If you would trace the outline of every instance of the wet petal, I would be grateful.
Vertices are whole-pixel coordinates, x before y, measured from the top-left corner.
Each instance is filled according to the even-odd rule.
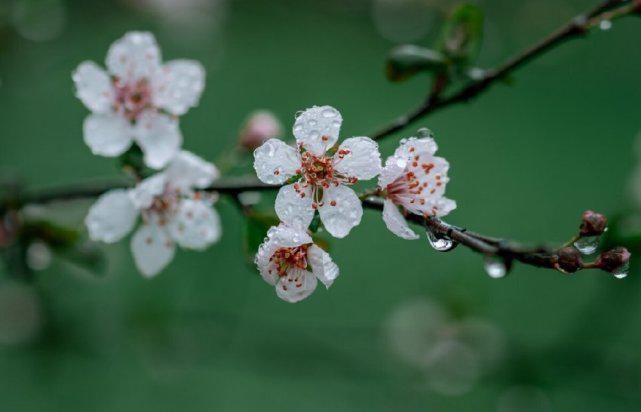
[[[161,227],[155,224],[143,224],[136,232],[132,238],[131,243],[131,248],[135,263],[137,268],[144,276],[149,278],[154,276],[164,269],[170,263],[174,256],[175,252],[175,244],[166,231]]]
[[[106,65],[110,73],[114,76],[126,81],[135,81],[143,78],[150,79],[160,68],[161,55],[155,39],[151,33],[134,31],[126,34],[121,38],[112,44],[107,54]]]
[[[139,209],[145,209],[150,207],[155,197],[160,195],[164,192],[166,183],[166,178],[164,173],[158,173],[143,180],[133,189],[129,193],[130,198],[134,205]]]
[[[114,98],[114,94],[110,77],[106,72],[93,62],[87,61],[80,64],[73,74],[72,77],[76,87],[76,96],[84,103],[87,108],[96,113],[104,113],[110,111],[113,105]]]
[[[171,161],[165,171],[168,180],[175,186],[183,189],[194,188],[207,188],[220,174],[218,170],[213,164],[206,161],[193,153],[182,150]]]
[[[152,86],[153,90],[152,97],[155,105],[164,109],[170,113],[179,116],[186,113],[188,109],[197,105],[205,85],[205,71],[203,67],[199,62],[191,60],[174,60],[165,64],[158,73],[154,77]]]
[[[391,200],[385,199],[382,217],[388,229],[396,235],[404,239],[411,240],[418,239],[419,237],[409,226],[405,218],[401,213],[396,205]]]
[[[360,199],[352,189],[342,185],[338,185],[325,189],[322,201],[322,205],[319,210],[321,220],[324,226],[331,235],[338,238],[342,238],[348,235],[353,227],[359,224],[363,213]]]
[[[254,151],[254,167],[259,179],[265,183],[270,184],[281,184],[291,177],[295,175],[297,170],[301,167],[301,160],[298,150],[290,146],[278,139],[270,139]]]
[[[326,288],[330,287],[339,274],[338,266],[334,263],[329,254],[319,247],[314,244],[308,250],[308,262],[312,269],[313,274],[324,284]]]
[[[297,183],[281,187],[276,198],[275,205],[275,211],[282,222],[292,226],[307,228],[313,219],[314,213],[312,206],[312,193],[311,188],[303,188]]]
[[[322,155],[337,142],[342,122],[342,116],[336,109],[330,106],[314,106],[301,113],[296,119],[293,129],[293,133],[298,144],[302,144],[306,149],[316,155]]]
[[[378,185],[381,189],[385,189],[388,185],[392,183],[400,177],[405,173],[405,169],[409,161],[403,156],[394,155],[387,158],[385,165],[381,171],[378,181]]]
[[[279,298],[291,303],[296,303],[308,297],[315,289],[317,285],[317,278],[311,273],[307,271],[296,268],[289,270],[286,276],[280,278],[276,286],[276,292]]]
[[[108,243],[113,243],[119,241],[131,231],[135,223],[138,216],[138,211],[131,201],[127,190],[123,189],[118,189],[107,192],[99,197],[89,210],[85,223],[89,233],[90,238],[95,241],[100,241]]]
[[[132,143],[132,131],[129,122],[123,117],[113,113],[108,113],[104,114],[90,114],[85,120],[83,128],[84,140],[91,150],[93,154],[102,156],[111,157],[119,156],[128,150]]]
[[[358,178],[360,180],[365,180],[372,179],[380,173],[381,169],[381,159],[377,143],[367,137],[354,137],[345,140],[339,147],[338,151],[334,156],[334,164],[337,171],[345,176]]]
[[[135,128],[135,139],[143,151],[145,164],[151,168],[156,169],[163,168],[178,152],[182,143],[182,136],[178,126],[177,120],[167,115],[152,111],[146,111],[140,115]]]
[[[219,240],[221,235],[221,227],[219,215],[212,207],[205,202],[190,199],[186,199],[181,201],[175,216],[173,216],[168,228],[172,237],[181,247],[190,249],[203,250],[213,243]]]
[[[306,230],[301,227],[292,227],[282,223],[277,226],[271,227],[268,232],[266,240],[259,246],[255,259],[255,263],[265,281],[275,286],[278,279],[277,268],[270,260],[276,250],[285,247],[297,247],[306,244],[312,243],[312,239],[309,235]]]

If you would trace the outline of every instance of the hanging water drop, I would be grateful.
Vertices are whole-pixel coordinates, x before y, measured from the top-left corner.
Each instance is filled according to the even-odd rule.
[[[596,251],[599,244],[600,236],[584,236],[586,237],[581,237],[577,240],[574,243],[575,248],[580,252],[585,255],[590,255]]]
[[[426,128],[420,128],[417,133],[418,137],[421,138],[433,138],[434,136],[434,134],[430,129]]]
[[[508,270],[505,262],[502,258],[495,256],[487,256],[484,263],[484,268],[487,274],[491,277],[495,279],[504,278],[507,274]]]
[[[627,277],[629,272],[629,262],[624,264],[612,272],[613,276],[618,279],[623,279]]]
[[[428,229],[427,228],[426,233],[430,246],[434,249],[440,252],[446,252],[450,251],[456,247],[458,243],[450,239],[443,237],[436,236],[433,232]]]
[[[610,30],[612,27],[612,22],[609,20],[602,20],[599,24],[599,28],[604,31]]]

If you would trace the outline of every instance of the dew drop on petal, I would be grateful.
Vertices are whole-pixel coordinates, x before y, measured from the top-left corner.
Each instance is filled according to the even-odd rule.
[[[417,137],[422,138],[433,138],[434,136],[434,134],[430,129],[426,128],[420,128],[417,133]]]
[[[627,277],[629,272],[629,262],[624,264],[612,272],[613,276],[617,279],[623,279]]]
[[[574,244],[575,248],[581,253],[585,255],[590,255],[596,251],[599,244],[600,236],[587,236],[579,238],[576,242],[575,240]]]
[[[507,268],[505,262],[502,258],[494,256],[487,256],[484,263],[484,268],[487,274],[491,277],[495,279],[499,279],[505,277],[507,274]]]
[[[456,247],[458,243],[450,239],[436,236],[432,231],[426,229],[426,234],[430,245],[434,250],[442,252],[446,252],[450,251]]]

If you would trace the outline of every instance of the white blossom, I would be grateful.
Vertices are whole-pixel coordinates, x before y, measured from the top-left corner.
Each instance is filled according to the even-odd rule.
[[[348,187],[358,181],[371,179],[378,175],[381,169],[381,162],[377,143],[367,137],[354,137],[346,139],[338,148],[332,149],[338,139],[342,118],[337,110],[329,106],[308,108],[296,118],[293,130],[297,143],[297,149],[278,139],[270,139],[254,152],[255,159],[254,166],[259,179],[268,184],[278,184],[289,183],[281,188],[276,199],[275,210],[281,221],[287,224],[308,227],[317,209],[326,231],[339,238],[345,237],[351,229],[360,223],[362,215],[362,206],[360,200],[354,191]],[[296,182],[289,181],[296,175]]]
[[[93,240],[111,243],[119,241],[133,229],[140,215],[142,223],[131,239],[131,248],[137,268],[145,277],[152,277],[161,271],[173,259],[176,244],[184,248],[199,250],[203,250],[219,239],[221,235],[221,226],[218,214],[212,207],[212,199],[204,196],[198,189],[206,188],[220,175],[213,164],[209,163],[189,152],[181,151],[169,164],[165,170],[143,180],[133,189],[117,189],[109,191],[102,195],[90,209],[85,221],[90,236]]]
[[[398,236],[405,239],[417,239],[418,235],[410,228],[399,207],[410,213],[423,216],[443,217],[456,208],[456,202],[444,196],[446,185],[449,179],[447,175],[449,167],[448,161],[441,157],[434,156],[438,146],[432,138],[412,138],[402,141],[393,155],[387,159],[379,177],[379,188],[386,199],[384,203],[383,218],[389,230]]]
[[[263,244],[259,248],[255,260],[256,264],[263,279],[268,283],[275,286],[277,296],[286,301],[292,303],[300,301],[308,297],[315,289],[319,279],[328,289],[339,274],[339,270],[328,253],[315,244],[306,230],[299,226],[289,226],[281,222],[280,226],[271,227]]]
[[[152,34],[145,32],[129,32],[111,46],[106,57],[106,71],[93,62],[87,61],[80,64],[73,74],[77,96],[91,112],[84,122],[84,140],[94,154],[109,157],[119,156],[129,149],[134,142],[140,146],[144,154],[144,161],[150,168],[162,169],[178,152],[182,144],[182,136],[179,129],[178,117],[186,113],[189,108],[197,105],[205,84],[205,71],[201,64],[192,60],[175,60],[162,64],[160,51]]]

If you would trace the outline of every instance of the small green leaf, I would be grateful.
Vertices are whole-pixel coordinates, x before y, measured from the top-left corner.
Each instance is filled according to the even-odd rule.
[[[430,49],[414,45],[401,45],[391,50],[387,61],[386,72],[387,76],[390,81],[403,81],[420,72],[426,72],[439,73],[444,71],[448,65],[447,59],[440,52]]]
[[[460,68],[468,67],[478,56],[481,47],[483,32],[483,23],[484,17],[482,9],[478,5],[471,3],[463,3],[455,8],[446,21],[443,31],[440,48],[442,52]]]
[[[316,210],[313,218],[310,224],[309,229],[312,233],[316,233],[318,230],[321,222],[320,220],[320,216],[317,210]]]
[[[100,275],[104,275],[107,267],[107,263],[103,251],[96,243],[88,241],[81,241],[69,247],[63,248],[57,251],[61,257],[87,270],[93,274]]]

